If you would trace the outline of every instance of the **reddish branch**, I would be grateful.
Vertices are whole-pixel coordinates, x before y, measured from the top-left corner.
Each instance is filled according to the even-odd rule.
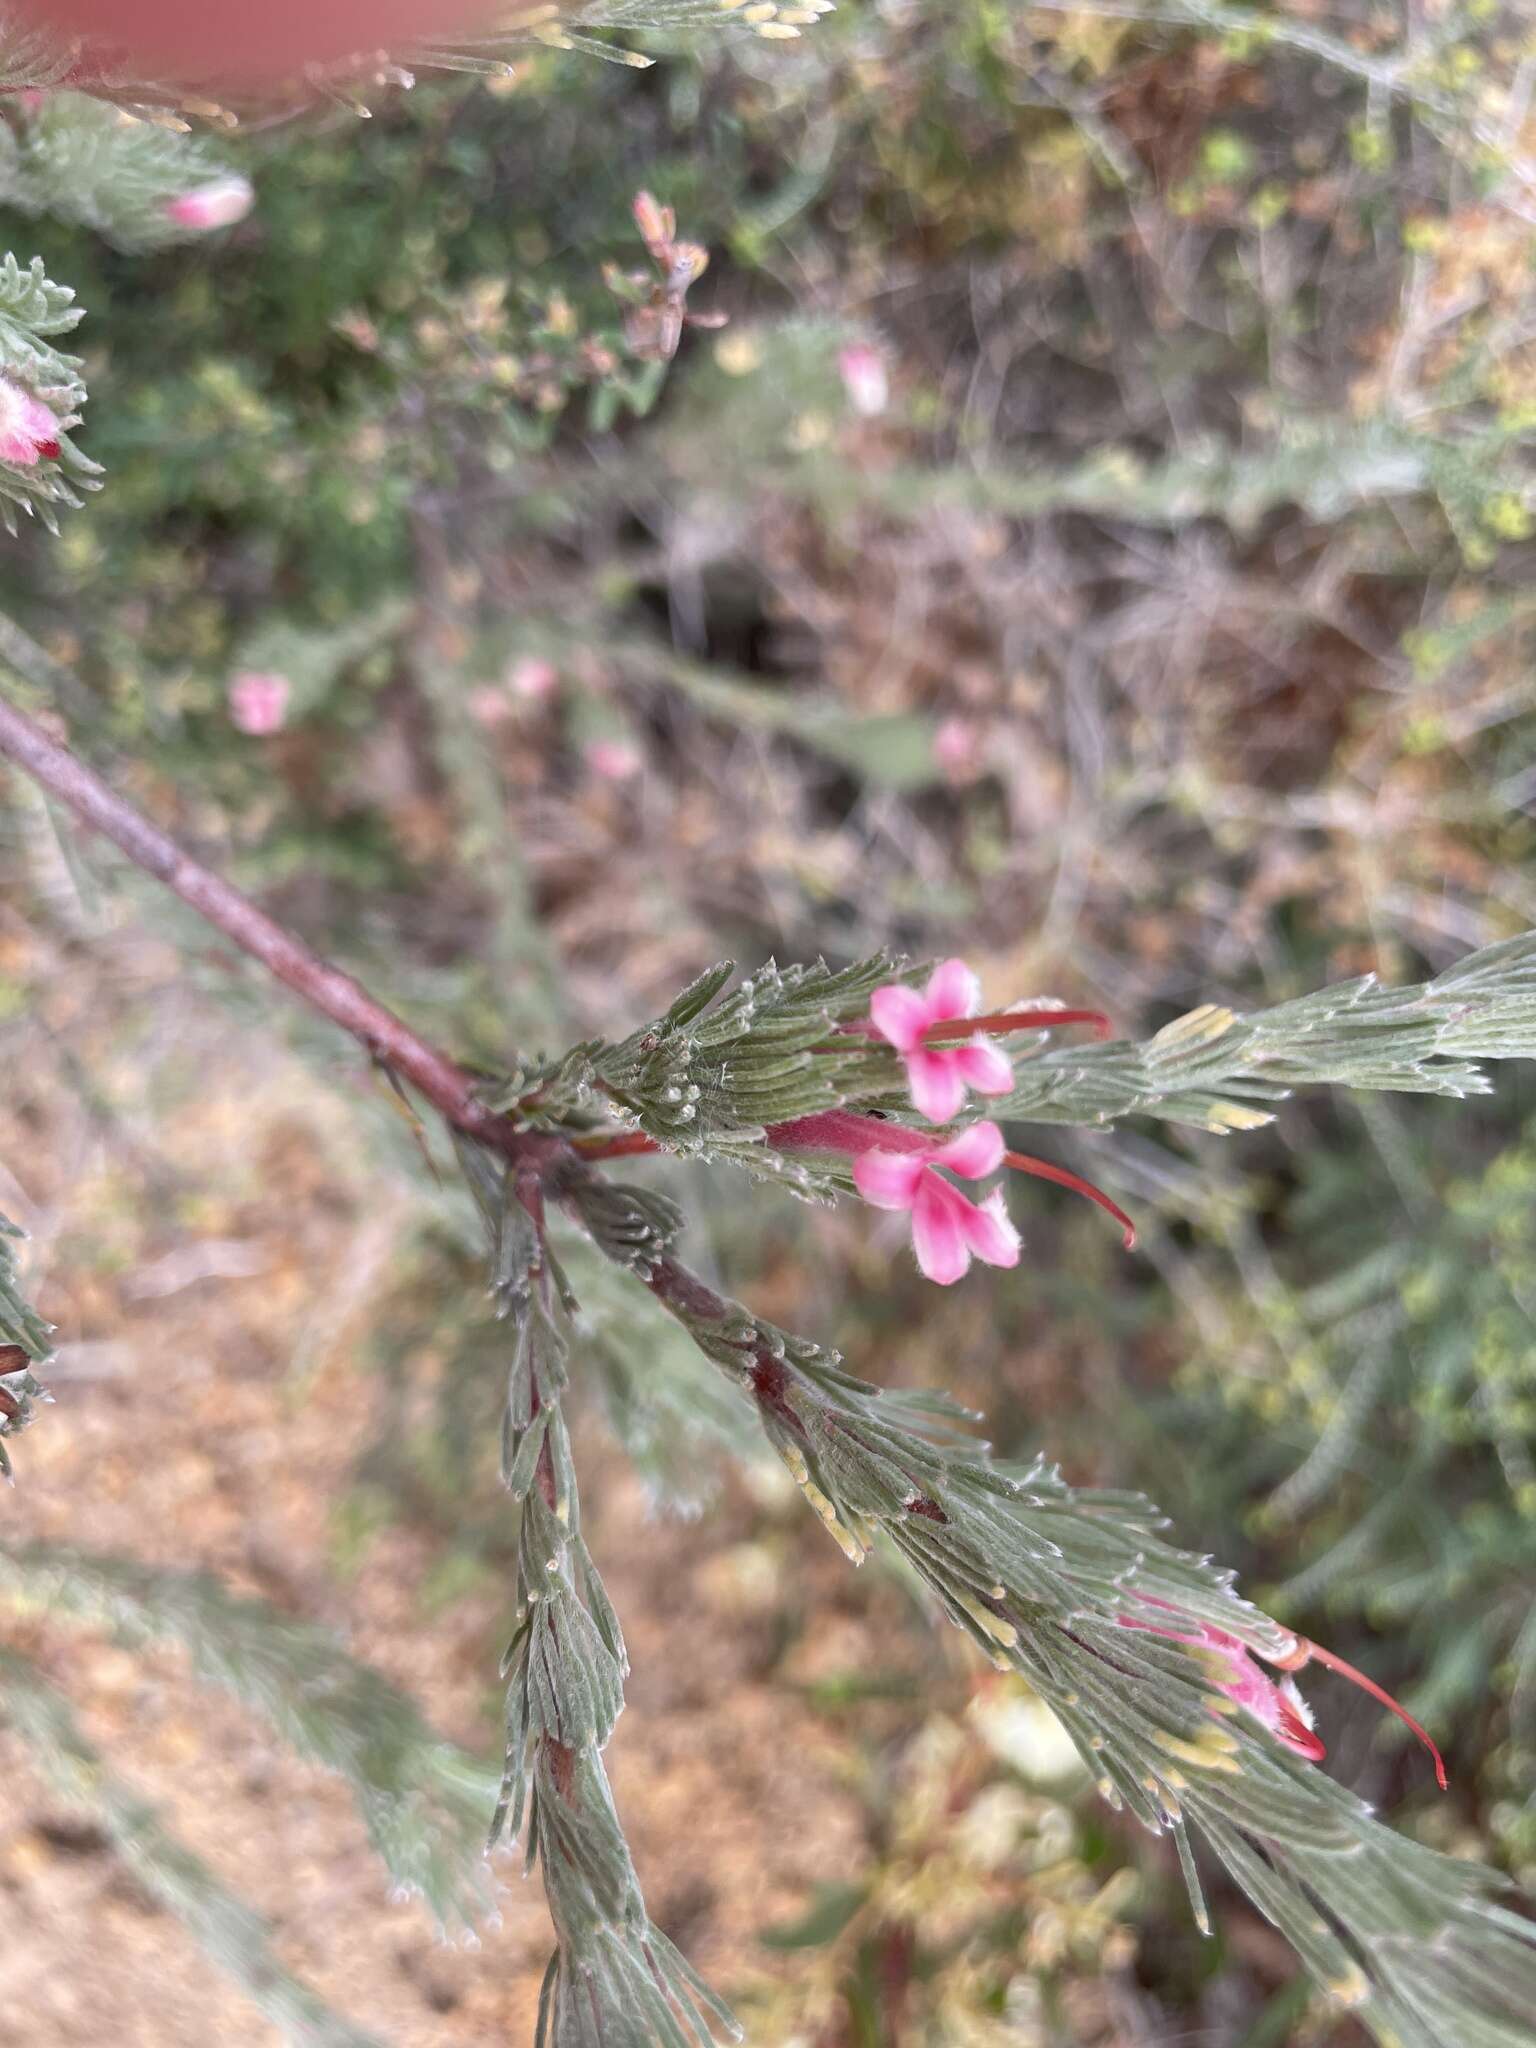
[[[617,1139],[576,1141],[524,1131],[476,1098],[473,1078],[446,1054],[428,1044],[352,979],[304,945],[233,886],[197,862],[38,724],[0,696],[0,757],[8,757],[87,825],[99,831],[320,1014],[350,1033],[377,1060],[412,1085],[453,1125],[505,1156],[517,1167],[517,1195],[541,1229],[546,1179],[550,1194],[567,1200],[581,1178],[596,1178],[593,1159],[659,1149],[641,1134],[621,1134]],[[723,1322],[733,1306],[673,1256],[664,1255],[651,1266],[646,1282],[662,1305],[684,1320]],[[803,1437],[806,1427],[790,1399],[790,1372],[765,1340],[756,1342],[744,1359],[759,1407]],[[576,1754],[551,1741],[547,1746],[558,1788],[568,1797]],[[906,1512],[943,1524],[948,1516],[916,1483]],[[553,1506],[554,1478],[546,1442],[538,1477],[546,1501]],[[801,1121],[807,1130],[838,1124],[840,1113]]]
[[[0,750],[88,826],[98,831],[310,1006],[356,1039],[378,1062],[409,1083],[455,1127],[525,1162],[556,1154],[560,1142],[520,1131],[477,1099],[473,1077],[440,1050],[427,1043],[353,979],[292,935],[232,885],[192,858],[35,721],[0,696]]]
[[[538,1176],[558,1164],[568,1183],[600,1160],[661,1149],[640,1132],[574,1140],[528,1132],[478,1099],[473,1077],[448,1055],[428,1043],[355,981],[287,931],[239,890],[191,857],[41,726],[0,695],[0,756],[8,757],[86,825],[100,832],[308,1005],[355,1038],[378,1063],[411,1085],[454,1126],[524,1169],[517,1192],[537,1218],[542,1202]],[[730,1305],[679,1262],[669,1257],[658,1262],[648,1281],[654,1293],[675,1313],[711,1321],[724,1320]],[[785,1141],[847,1143],[847,1130],[867,1124],[880,1143],[901,1148],[926,1143],[919,1135],[838,1112],[770,1128],[770,1135]],[[783,1367],[764,1346],[753,1358],[754,1391],[766,1407],[789,1416]],[[1108,1199],[1067,1171],[1010,1154],[1009,1164],[1077,1188],[1128,1222]],[[1052,1012],[1054,1022],[1091,1017],[1097,1013]]]
[[[247,954],[260,962],[302,1000],[353,1036],[378,1061],[415,1087],[451,1124],[534,1174],[559,1164],[566,1181],[593,1170],[564,1139],[519,1130],[510,1118],[492,1112],[476,1097],[473,1078],[446,1054],[426,1042],[350,977],[317,955],[227,882],[193,859],[43,728],[0,696],[0,757],[8,757],[87,825],[99,831]],[[677,1260],[666,1258],[658,1263],[648,1283],[659,1299],[676,1313],[712,1321],[724,1320],[731,1306]],[[540,1194],[530,1175],[519,1180],[519,1196],[537,1217]],[[772,1355],[764,1347],[758,1363],[766,1369]],[[616,1150],[654,1148],[649,1140]],[[762,1394],[772,1402],[777,1390],[765,1383]]]

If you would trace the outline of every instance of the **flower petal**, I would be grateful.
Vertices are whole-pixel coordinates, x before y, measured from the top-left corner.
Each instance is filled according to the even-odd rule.
[[[929,1022],[949,1018],[970,1016],[976,1012],[980,999],[980,981],[963,959],[953,957],[936,966],[923,993]]]
[[[920,1048],[904,1054],[911,1099],[919,1113],[936,1123],[947,1123],[957,1115],[965,1100],[965,1083],[952,1053]]]
[[[1285,1680],[1277,1691],[1277,1718],[1271,1725],[1276,1736],[1284,1746],[1312,1762],[1324,1761],[1327,1754],[1326,1747],[1312,1728],[1310,1714],[1293,1682]]]
[[[59,452],[59,423],[51,409],[12,378],[0,376],[0,459],[17,467],[32,467],[42,455],[53,459]]]
[[[1268,1726],[1273,1726],[1277,1717],[1276,1701],[1279,1686],[1260,1668],[1243,1644],[1215,1629],[1203,1627],[1199,1638],[1175,1638],[1195,1642],[1212,1668],[1217,1688],[1236,1704],[1251,1712]]]
[[[975,1092],[986,1095],[1000,1095],[1010,1092],[1015,1081],[1012,1065],[999,1046],[978,1035],[967,1044],[957,1048],[953,1056],[964,1079]]]
[[[870,1016],[879,1034],[900,1052],[908,1052],[919,1046],[922,1032],[931,1020],[930,1006],[917,991],[898,983],[874,989],[870,999]]]
[[[1012,1269],[1020,1262],[1021,1240],[1006,1212],[1002,1193],[997,1189],[979,1205],[967,1205],[967,1213],[961,1222],[970,1248],[978,1258],[995,1267]]]
[[[854,1159],[852,1172],[855,1184],[863,1199],[874,1206],[886,1209],[905,1210],[912,1208],[925,1164],[923,1155],[906,1154],[880,1149],[873,1149]]]
[[[997,1124],[982,1120],[935,1149],[929,1155],[930,1164],[946,1167],[964,1178],[979,1179],[996,1170],[1002,1162],[1005,1148],[1002,1134]]]
[[[919,1266],[926,1277],[940,1285],[951,1285],[966,1275],[971,1255],[966,1242],[963,1213],[971,1208],[962,1195],[932,1171],[923,1171],[912,1208],[913,1244]]]
[[[1218,1668],[1217,1689],[1262,1724],[1287,1748],[1311,1762],[1323,1761],[1327,1751],[1312,1729],[1310,1711],[1291,1678],[1276,1681],[1259,1667],[1246,1645],[1207,1624],[1202,1630],[1207,1654]]]

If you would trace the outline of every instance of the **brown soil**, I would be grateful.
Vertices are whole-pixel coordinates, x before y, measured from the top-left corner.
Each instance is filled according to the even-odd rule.
[[[362,1173],[351,1113],[298,1063],[211,1010],[175,999],[157,1022],[156,1060],[180,1070],[185,1097],[143,1133],[135,1116],[92,1118],[40,1056],[0,1145],[16,1176],[0,1181],[0,1204],[37,1230],[44,1305],[61,1327],[58,1403],[15,1448],[19,1485],[0,1505],[8,1533],[217,1572],[232,1587],[339,1630],[353,1650],[411,1692],[443,1733],[487,1755],[496,1747],[495,1660],[507,1626],[506,1595],[485,1583],[441,1606],[422,1593],[442,1544],[399,1522],[374,1535],[345,1572],[336,1567],[335,1511],[378,1424],[379,1381],[365,1366],[369,1294],[408,1227],[405,1193]],[[765,1968],[758,1930],[801,1910],[812,1882],[846,1875],[861,1840],[856,1808],[836,1786],[823,1727],[766,1668],[771,1614],[746,1612],[730,1554],[763,1517],[746,1490],[728,1494],[703,1525],[656,1519],[618,1452],[584,1427],[585,1530],[625,1622],[635,1673],[608,1761],[653,1915],[724,1992]],[[501,1915],[476,1949],[443,1944],[421,1905],[396,1903],[343,1787],[279,1750],[265,1724],[191,1680],[178,1653],[134,1655],[77,1627],[31,1619],[6,1631],[64,1690],[112,1767],[224,1881],[270,1917],[281,1958],[341,2011],[403,2048],[527,2042],[550,1935],[541,1894],[512,1858],[498,1861]],[[4,2048],[194,2048],[277,2039],[181,1926],[129,1877],[106,1841],[60,1803],[12,1735],[1,1734],[0,1889],[8,1929],[0,2023]],[[252,1267],[245,1277],[187,1278],[201,1245],[205,1263]],[[828,1572],[812,1532],[787,1554]],[[239,1073],[201,1093],[216,1052]],[[111,1062],[94,1077],[112,1097]]]

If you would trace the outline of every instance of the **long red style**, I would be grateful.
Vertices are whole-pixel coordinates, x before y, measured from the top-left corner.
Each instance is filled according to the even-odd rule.
[[[1137,1241],[1135,1225],[1127,1213],[1096,1185],[1069,1170],[1032,1157],[1011,1151],[1004,1154],[1004,1164],[1013,1170],[1057,1184],[1085,1197],[1109,1214],[1122,1225],[1124,1233],[1124,1249],[1131,1250]]]
[[[1042,1008],[978,1016],[941,1019],[928,1026],[923,1035],[923,1043],[932,1044],[948,1039],[968,1037],[976,1033],[999,1036],[1028,1030],[1049,1029],[1068,1024],[1092,1024],[1099,1039],[1109,1039],[1112,1031],[1111,1022],[1105,1014],[1094,1010]]]
[[[1341,1675],[1382,1705],[1408,1727],[1432,1757],[1439,1789],[1448,1790],[1447,1773],[1440,1751],[1424,1727],[1402,1707],[1400,1703],[1364,1673],[1334,1652],[1306,1639],[1300,1639],[1294,1652],[1285,1657],[1269,1659],[1278,1669],[1295,1672],[1314,1662]]]

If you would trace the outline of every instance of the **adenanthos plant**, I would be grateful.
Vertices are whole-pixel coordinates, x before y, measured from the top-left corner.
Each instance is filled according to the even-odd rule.
[[[12,1467],[3,1439],[21,1433],[35,1418],[35,1403],[48,1398],[31,1368],[52,1356],[51,1329],[21,1295],[12,1248],[23,1236],[17,1227],[0,1214],[0,1477],[12,1479]]]
[[[622,1036],[509,1056],[496,1076],[469,1071],[177,845],[24,710],[0,697],[0,753],[343,1032],[438,1121],[483,1221],[489,1298],[507,1344],[501,1471],[518,1525],[502,1775],[483,1797],[491,1842],[517,1837],[545,1883],[555,1935],[537,2026],[541,2048],[675,2048],[733,2030],[729,2015],[649,1917],[602,1761],[624,1703],[625,1638],[582,1531],[577,1465],[563,1399],[584,1362],[569,1232],[692,1343],[742,1402],[850,1563],[894,1554],[986,1660],[1025,1679],[1060,1718],[1107,1800],[1174,1842],[1199,1924],[1207,1925],[1194,1844],[1203,1840],[1340,2003],[1395,2048],[1518,2048],[1536,2002],[1536,1931],[1506,1900],[1497,1874],[1393,1833],[1332,1776],[1297,1675],[1314,1663],[1364,1686],[1439,1755],[1428,1734],[1367,1677],[1241,1598],[1230,1571],[1169,1541],[1159,1511],[1141,1495],[1070,1486],[1054,1467],[995,1459],[947,1392],[891,1392],[853,1373],[837,1351],[726,1296],[685,1262],[686,1213],[670,1195],[614,1169],[658,1155],[734,1165],[774,1193],[907,1214],[918,1266],[936,1285],[958,1285],[975,1261],[1011,1270],[1025,1257],[1000,1186],[974,1201],[958,1187],[1010,1168],[1087,1195],[1135,1237],[1130,1217],[1089,1181],[1008,1144],[1007,1125],[1058,1124],[1103,1131],[1133,1116],[1229,1135],[1261,1128],[1290,1091],[1314,1086],[1463,1096],[1487,1089],[1483,1060],[1536,1058],[1536,933],[1518,934],[1422,984],[1391,989],[1367,975],[1249,1016],[1203,1004],[1142,1042],[1113,1037],[1107,1018],[1034,997],[988,1010],[963,961],[714,967],[657,1016]],[[439,1866],[483,1788],[422,1762],[423,1730],[301,1631],[273,1664],[267,1630],[199,1581],[142,1580],[99,1559],[13,1555],[19,1585],[136,1638],[187,1641],[207,1678],[262,1704],[293,1742],[374,1796],[351,1731],[389,1719],[419,1795],[405,1810],[377,1808],[376,1840],[396,1877],[426,1890],[445,1917],[473,1908]],[[14,205],[87,223],[125,248],[237,224],[251,190],[160,114],[172,100],[6,32],[0,69],[14,97],[0,168]],[[0,496],[46,521],[97,479],[70,439],[85,397],[79,362],[53,347],[80,317],[67,291],[12,257],[0,277]],[[167,1898],[178,1899],[292,2038],[354,2038],[271,1972],[258,1930],[190,1877],[185,1858],[114,1791],[110,1823]],[[654,274],[611,272],[625,343],[642,362],[663,363],[677,343],[703,255],[644,194],[634,210]],[[0,1440],[26,1426],[43,1396],[51,1334],[22,1296],[0,1219]],[[7,1658],[4,1711],[66,1780],[101,1776],[64,1705]],[[534,40],[579,47],[583,24],[677,24],[695,10],[622,3],[524,18]],[[251,666],[241,701],[247,731],[273,732],[287,711],[276,669]],[[35,690],[57,673],[45,653],[0,619],[0,656]],[[786,40],[821,9],[742,9],[745,27]],[[360,82],[323,81],[339,97],[406,82],[393,63]],[[429,61],[504,65],[487,45],[428,51]]]
[[[39,257],[24,268],[9,251],[0,262],[0,518],[14,535],[17,510],[37,516],[50,531],[57,531],[57,507],[79,507],[81,491],[98,488],[99,469],[74,443],[72,430],[79,425],[86,394],[79,357],[61,352],[55,341],[75,328],[82,317],[72,291],[49,280]]]
[[[602,1257],[634,1278],[738,1391],[830,1534],[853,1564],[888,1546],[990,1662],[1021,1674],[1057,1714],[1109,1800],[1175,1842],[1198,1921],[1207,1924],[1192,1839],[1201,1837],[1290,1941],[1319,1982],[1388,2045],[1516,2048],[1536,1990],[1536,1930],[1504,1901],[1496,1875],[1395,1834],[1331,1776],[1295,1675],[1313,1663],[1342,1673],[1409,1720],[1371,1680],[1242,1599],[1230,1572],[1167,1541],[1158,1511],[1141,1496],[1072,1487],[1052,1467],[997,1461],[947,1394],[890,1392],[850,1373],[834,1348],[784,1329],[714,1289],[680,1255],[687,1218],[670,1196],[608,1172],[614,1161],[662,1153],[727,1160],[807,1201],[873,1193],[878,1207],[911,1168],[948,1190],[916,1233],[919,1260],[947,1283],[959,1247],[1010,1264],[1020,1251],[999,1203],[976,1211],[940,1176],[947,1167],[978,1174],[1004,1162],[997,1126],[960,1106],[943,1132],[921,1115],[937,1074],[985,1082],[1000,1117],[1103,1127],[1135,1114],[1227,1132],[1260,1126],[1289,1088],[1310,1083],[1467,1096],[1489,1086],[1479,1060],[1536,1057],[1536,933],[1486,948],[1428,983],[1392,990],[1366,976],[1248,1017],[1206,1005],[1145,1041],[1063,1042],[1063,1021],[1099,1023],[1036,1001],[980,1016],[960,962],[931,971],[879,957],[844,968],[768,966],[741,982],[722,964],[635,1033],[523,1062],[500,1080],[470,1075],[169,840],[24,713],[0,700],[0,750],[361,1045],[444,1123],[484,1223],[490,1298],[508,1333],[502,1474],[520,1519],[502,1787],[489,1834],[519,1836],[544,1880],[557,1937],[541,2000],[540,2043],[680,2043],[731,2027],[728,2015],[648,1917],[601,1760],[622,1708],[627,1659],[621,1628],[582,1534],[577,1473],[562,1398],[581,1361],[578,1310],[554,1226],[573,1221]],[[1006,1095],[995,1059],[932,1069],[925,1054],[979,1039],[1012,1070]],[[8,1311],[32,1359],[46,1363],[46,1333],[20,1305]]]

